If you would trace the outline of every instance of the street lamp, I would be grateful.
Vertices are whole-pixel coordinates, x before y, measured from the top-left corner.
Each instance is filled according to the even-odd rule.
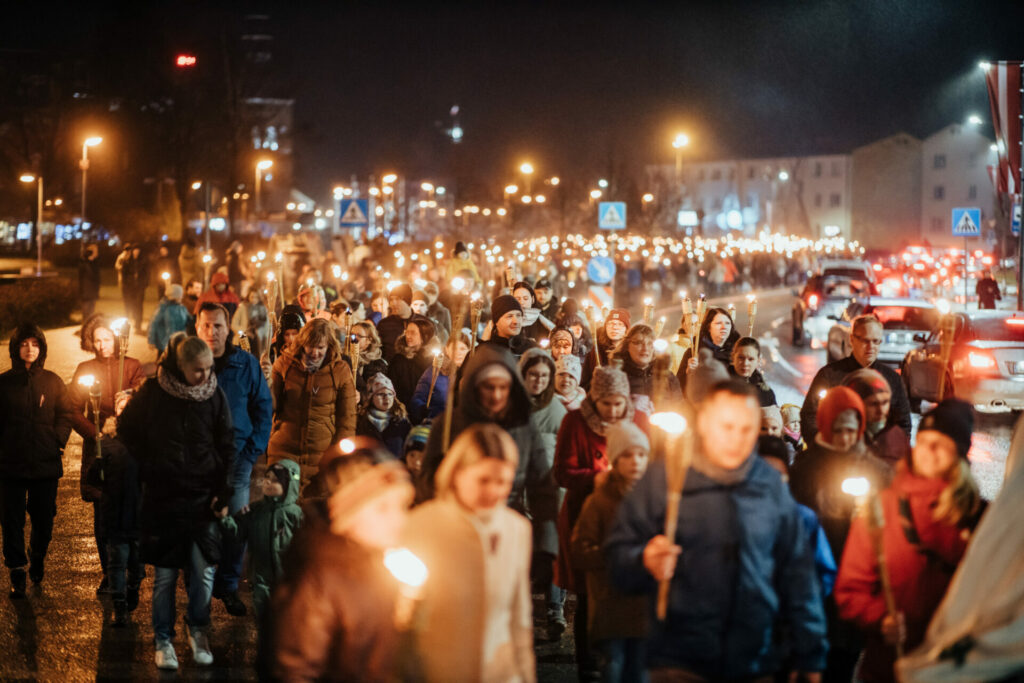
[[[672,147],[676,150],[676,176],[677,182],[680,178],[682,173],[682,149],[688,146],[690,142],[688,135],[684,133],[678,133],[675,137],[672,143]]]
[[[83,230],[85,229],[86,217],[86,202],[87,172],[89,167],[88,148],[99,145],[104,139],[98,136],[92,136],[85,139],[83,143],[82,153],[82,157],[80,161],[80,168],[82,171],[82,196],[81,219],[81,225]]]
[[[41,225],[43,214],[43,179],[41,175],[37,176],[30,174],[24,174],[20,176],[21,182],[28,183],[37,182],[37,209],[35,230],[37,253],[37,263],[36,274],[38,278],[41,274],[42,246],[41,237]]]
[[[525,178],[526,193],[529,194],[531,190],[531,177],[534,172],[534,168],[531,163],[525,162],[520,165],[519,169]]]
[[[258,215],[261,211],[261,183],[264,172],[273,166],[273,161],[268,159],[257,161],[255,173],[255,209]]]
[[[977,126],[982,125],[983,121],[979,115],[975,114],[971,114],[968,118],[967,121],[969,124]]]

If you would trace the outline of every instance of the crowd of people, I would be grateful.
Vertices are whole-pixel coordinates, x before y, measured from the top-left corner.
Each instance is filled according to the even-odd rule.
[[[168,281],[147,332],[157,360],[122,358],[119,326],[103,314],[88,315],[81,329],[81,348],[95,356],[79,366],[69,384],[46,368],[45,332],[26,322],[10,338],[12,369],[0,376],[0,470],[3,552],[14,600],[26,598],[27,581],[42,582],[65,446],[73,429],[83,437],[81,497],[92,504],[101,579],[96,592],[113,600],[112,627],[125,626],[139,603],[140,584],[152,566],[152,632],[158,669],[177,669],[175,596],[180,572],[186,577],[188,642],[195,665],[210,666],[211,601],[218,598],[236,619],[249,615],[240,580],[248,574],[260,637],[260,673],[270,680],[534,681],[534,623],[549,641],[562,639],[570,620],[578,680],[641,681],[895,680],[895,660],[921,644],[985,509],[967,463],[974,422],[970,405],[948,398],[922,417],[912,446],[909,402],[898,374],[877,360],[884,327],[870,314],[852,321],[851,354],[820,369],[802,405],[780,404],[764,373],[759,339],[741,334],[730,309],[702,306],[668,340],[648,314],[637,323],[626,307],[601,312],[556,294],[551,280],[508,270],[498,283],[484,282],[469,248],[457,243],[437,280],[383,281],[364,261],[344,286],[314,267],[302,269],[292,301],[254,281],[234,244],[212,276]],[[671,494],[677,445],[661,427],[664,412],[688,416],[692,458],[677,499]],[[142,330],[141,300],[125,295],[126,315]],[[119,270],[123,287],[137,277],[131,248]],[[24,543],[25,512],[33,523],[28,555]],[[866,481],[867,490],[851,496],[849,480]],[[669,537],[664,533],[668,510],[677,510]],[[864,511],[877,502],[881,521]]]

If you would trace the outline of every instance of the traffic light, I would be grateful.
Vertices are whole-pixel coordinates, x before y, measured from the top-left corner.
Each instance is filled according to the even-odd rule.
[[[190,68],[195,66],[197,62],[196,56],[191,54],[178,54],[175,60],[175,65],[179,68]]]

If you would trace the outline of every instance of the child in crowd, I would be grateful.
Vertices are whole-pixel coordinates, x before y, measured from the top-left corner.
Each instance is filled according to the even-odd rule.
[[[747,381],[757,390],[761,407],[776,405],[776,398],[774,392],[767,383],[759,369],[762,359],[760,344],[757,339],[750,337],[742,337],[736,341],[731,354],[731,373]]]
[[[427,425],[421,425],[411,428],[404,444],[404,454],[403,461],[413,480],[420,475],[427,442],[429,438],[431,426]]]
[[[794,451],[798,453],[806,449],[806,445],[801,435],[800,406],[790,403],[781,405],[781,411],[783,419],[784,439],[787,443],[791,445]]]
[[[779,407],[775,405],[762,406],[761,411],[762,416],[761,429],[762,436],[768,436],[775,437],[782,439],[784,432],[783,418]],[[787,448],[787,466],[792,463],[795,457],[795,452],[789,443],[784,442]]]
[[[586,392],[579,386],[582,370],[582,364],[575,355],[564,355],[556,360],[555,384],[556,396],[569,411],[578,409],[586,397]]]
[[[158,309],[151,321],[148,333],[148,341],[151,347],[155,349],[158,357],[163,354],[171,336],[177,332],[184,332],[188,326],[190,314],[187,308],[182,304],[183,290],[180,284],[170,284],[167,288],[167,295],[160,301]]]
[[[389,378],[382,374],[377,374],[370,379],[367,386],[366,398],[360,407],[356,427],[356,435],[371,437],[383,443],[396,459],[403,460],[405,440],[411,429],[405,406],[396,399],[394,386]]]
[[[589,640],[603,655],[603,680],[611,683],[645,681],[645,640],[647,633],[647,598],[643,595],[628,595],[619,591],[611,584],[602,547],[614,520],[617,509],[625,496],[646,472],[650,451],[648,437],[633,422],[621,422],[610,427],[607,436],[607,454],[612,468],[586,500],[573,531],[571,546],[574,566],[585,572],[589,599],[587,619]]]
[[[233,516],[228,516],[225,506],[220,524],[227,543],[247,546],[253,578],[253,604],[258,624],[262,622],[270,598],[271,590],[282,577],[282,557],[302,521],[302,509],[297,503],[300,491],[300,469],[297,463],[286,459],[272,465],[267,469],[261,482],[262,498],[250,506],[246,506]]]

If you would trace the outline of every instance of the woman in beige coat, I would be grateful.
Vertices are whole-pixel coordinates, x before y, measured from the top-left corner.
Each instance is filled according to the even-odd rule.
[[[267,450],[268,466],[284,459],[291,459],[300,465],[303,489],[317,473],[321,454],[334,442],[354,435],[358,397],[350,368],[342,357],[340,345],[327,320],[315,319],[304,326],[295,341],[274,363],[271,384],[275,409],[274,420]]]
[[[535,682],[536,678],[529,571],[531,548],[530,522],[506,506],[519,458],[514,441],[502,428],[490,423],[473,425],[460,434],[445,457],[436,475],[436,498],[414,510],[406,527],[406,545],[426,563],[429,572],[415,629],[416,650],[426,681]]]

